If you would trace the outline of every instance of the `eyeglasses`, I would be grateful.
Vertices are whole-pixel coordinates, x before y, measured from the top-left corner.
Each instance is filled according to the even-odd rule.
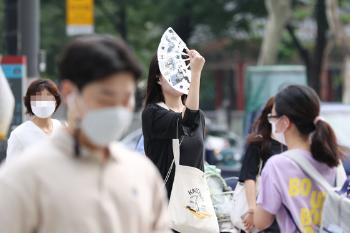
[[[272,123],[273,119],[277,119],[281,117],[277,115],[272,115],[271,113],[267,115],[267,120],[268,118],[269,123]]]

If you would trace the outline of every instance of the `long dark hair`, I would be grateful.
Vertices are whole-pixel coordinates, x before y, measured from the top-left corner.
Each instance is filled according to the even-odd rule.
[[[157,54],[155,54],[152,58],[149,67],[146,96],[145,101],[145,107],[150,104],[154,103],[165,102],[164,96],[161,87],[158,83],[160,78],[161,78],[161,73],[159,67],[157,56]],[[184,104],[187,96],[187,95],[182,95],[182,101]]]
[[[271,97],[267,102],[264,107],[260,115],[255,121],[252,128],[252,132],[249,135],[247,139],[247,145],[254,144],[258,144],[260,148],[261,152],[261,155],[260,155],[262,159],[267,159],[268,156],[271,148],[271,125],[268,120],[268,114],[271,113],[274,103],[274,97]]]
[[[318,96],[312,88],[306,86],[296,85],[291,85],[279,92],[275,99],[275,108],[277,116],[287,116],[291,122],[295,125],[301,135],[305,136],[305,140],[309,140],[309,136],[311,135],[311,153],[315,160],[326,164],[330,167],[334,167],[338,165],[340,160],[343,156],[337,144],[336,137],[332,128],[327,122],[320,120],[314,123],[315,119],[320,115],[320,101]]]
[[[161,74],[158,63],[157,54],[155,54],[152,58],[149,67],[146,97],[145,102],[145,106],[150,105],[148,104],[163,102],[165,101],[164,96],[162,92],[161,86],[158,84]]]

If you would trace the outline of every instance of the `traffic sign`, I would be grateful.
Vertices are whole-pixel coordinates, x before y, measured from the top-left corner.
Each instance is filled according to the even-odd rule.
[[[75,35],[84,34],[89,34],[94,32],[94,0],[66,0],[66,21],[67,27],[66,25],[67,34],[71,36]]]

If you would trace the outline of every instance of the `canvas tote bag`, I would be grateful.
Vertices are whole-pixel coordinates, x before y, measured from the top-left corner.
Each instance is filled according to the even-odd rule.
[[[178,138],[178,132],[177,134],[177,139],[173,139],[172,143],[174,159],[168,172],[165,182],[166,183],[173,167],[175,164],[175,175],[170,199],[168,208],[171,222],[171,228],[182,233],[219,233],[219,227],[217,219],[211,199],[209,190],[204,172],[199,169],[192,167],[180,165],[180,142]]]
[[[247,202],[245,188],[244,183],[239,182],[236,186],[233,196],[233,204],[231,214],[231,219],[232,223],[237,229],[245,231],[245,228],[242,218],[244,214],[246,214],[249,208]],[[256,192],[258,195],[259,190],[258,190],[260,178],[260,176],[262,168],[262,161],[260,161],[259,167],[259,171],[256,180]]]

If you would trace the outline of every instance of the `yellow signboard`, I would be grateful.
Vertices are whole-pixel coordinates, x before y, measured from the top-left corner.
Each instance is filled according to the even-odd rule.
[[[66,13],[67,31],[68,35],[85,34],[89,33],[93,33],[94,15],[94,0],[66,0]]]

